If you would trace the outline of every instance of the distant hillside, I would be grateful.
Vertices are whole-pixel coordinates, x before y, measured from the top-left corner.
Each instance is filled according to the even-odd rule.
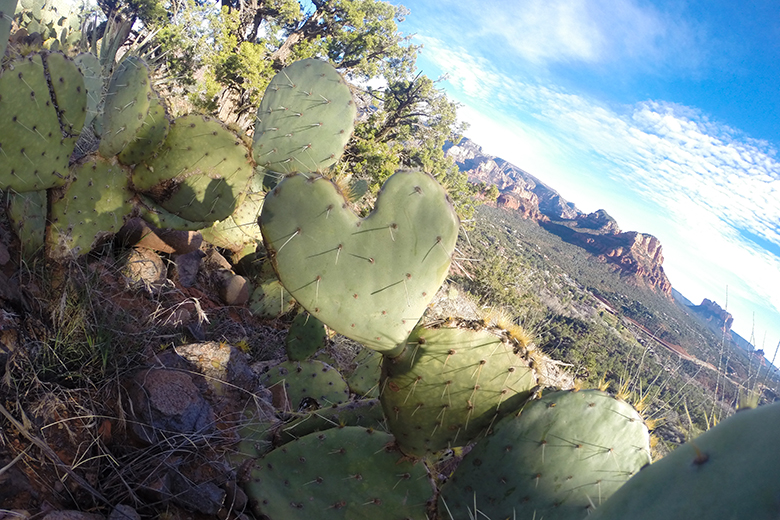
[[[447,143],[444,148],[447,156],[453,158],[461,171],[467,173],[470,182],[497,185],[500,194],[496,202],[497,206],[517,212],[524,218],[534,220],[551,232],[568,242],[583,248],[605,263],[609,264],[639,285],[647,286],[671,299],[672,287],[663,269],[663,256],[660,241],[652,235],[636,232],[622,232],[617,222],[603,208],[588,215],[579,210],[574,203],[567,201],[555,190],[527,172],[503,159],[483,153],[480,145],[464,138],[458,145]]]

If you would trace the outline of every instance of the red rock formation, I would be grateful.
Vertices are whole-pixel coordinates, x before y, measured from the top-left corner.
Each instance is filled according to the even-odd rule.
[[[727,333],[729,332],[733,323],[733,316],[714,301],[704,298],[702,302],[699,306],[694,307],[694,310],[700,314],[706,321],[710,321],[717,325],[717,328]]]

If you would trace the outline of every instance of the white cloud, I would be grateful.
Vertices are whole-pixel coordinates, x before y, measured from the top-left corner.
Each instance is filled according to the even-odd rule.
[[[487,152],[505,157],[545,181],[552,174],[570,185],[549,183],[576,203],[582,203],[580,196],[591,196],[608,182],[623,200],[614,205],[637,210],[615,215],[619,222],[642,219],[640,230],[662,237],[673,285],[675,272],[690,277],[683,285],[697,287],[706,295],[716,298],[726,284],[732,286],[733,307],[741,309],[743,328],[751,310],[762,306],[774,309],[771,323],[764,323],[780,335],[780,258],[744,237],[754,235],[780,247],[780,162],[774,149],[766,143],[748,138],[735,129],[714,122],[695,109],[669,103],[649,101],[629,106],[613,107],[553,86],[537,84],[500,74],[486,62],[471,58],[464,49],[449,50],[431,40],[427,51],[436,53],[437,61],[451,65],[451,82],[462,93],[455,96],[481,120],[474,136],[480,145],[480,134],[496,145]],[[499,120],[501,127],[490,129],[490,120]]]

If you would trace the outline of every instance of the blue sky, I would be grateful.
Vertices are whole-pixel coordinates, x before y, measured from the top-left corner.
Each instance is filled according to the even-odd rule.
[[[780,337],[780,120],[780,5],[776,2],[592,0],[408,0],[401,3],[411,11],[399,28],[423,46],[417,65],[429,78],[447,77],[439,85],[462,106],[458,115],[472,126],[466,133],[488,153],[504,158],[540,178],[587,213],[603,207],[623,228],[657,235],[664,247],[664,267],[674,287],[696,303],[707,297],[728,308],[735,318],[733,329],[772,357]]]

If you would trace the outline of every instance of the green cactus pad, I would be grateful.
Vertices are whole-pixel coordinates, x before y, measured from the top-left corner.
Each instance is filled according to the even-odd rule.
[[[462,446],[482,436],[493,423],[505,415],[516,411],[530,396],[537,383],[536,376],[526,360],[514,353],[514,346],[486,330],[479,331],[455,328],[426,329],[418,326],[410,335],[404,352],[396,358],[385,357],[382,364],[381,399],[390,430],[398,440],[399,446],[407,455],[419,457],[447,448]]]
[[[106,93],[101,124],[102,134],[98,152],[104,157],[111,157],[120,153],[134,138],[144,124],[153,96],[148,67],[142,59],[132,56],[128,56],[121,62],[112,75]]]
[[[135,188],[150,195],[163,208],[187,220],[213,222],[227,218],[233,213],[253,174],[253,168],[249,151],[241,140],[217,120],[197,115],[187,115],[174,120],[164,144],[155,155],[134,169],[132,179]]]
[[[196,231],[208,227],[212,223],[206,222],[189,221],[180,217],[157,205],[154,201],[147,197],[140,195],[138,198],[140,202],[138,206],[141,217],[149,223],[160,229],[168,229],[184,231]]]
[[[362,396],[374,398],[379,397],[379,387],[380,383],[382,355],[375,351],[370,349],[362,349],[355,359],[356,367],[346,380],[351,391]]]
[[[45,58],[48,80],[51,86],[57,111],[61,122],[63,133],[70,137],[76,137],[81,133],[86,116],[87,102],[87,94],[84,79],[77,65],[69,58],[60,53],[48,53]]]
[[[434,494],[424,465],[405,460],[400,452],[393,447],[393,437],[386,433],[360,427],[344,427],[311,434],[278,448],[257,462],[246,488],[255,512],[273,519],[298,520],[319,520],[369,518],[376,520],[393,519],[426,520],[426,504]]]
[[[17,0],[0,0],[0,59],[4,56],[9,38],[10,34],[11,25],[16,7]]]
[[[89,127],[97,116],[100,103],[103,98],[103,87],[102,68],[99,60],[93,53],[83,53],[75,56],[74,61],[81,72],[84,79],[84,84],[87,92],[86,105],[86,115],[84,123],[84,127]]]
[[[170,127],[170,123],[164,105],[158,94],[154,93],[144,123],[135,135],[133,139],[117,156],[120,162],[127,165],[131,165],[138,164],[150,158],[165,140]]]
[[[697,518],[712,520],[775,520],[780,518],[780,451],[776,445],[780,428],[780,401],[752,409],[743,409],[693,440],[679,447],[662,459],[645,468],[633,477],[588,518],[596,520],[642,520],[651,519],[686,520]]]
[[[442,491],[439,510],[443,516],[457,520],[472,518],[476,509],[489,518],[539,518],[562,520],[582,520],[644,466],[650,463],[649,433],[640,415],[629,405],[603,392],[593,390],[554,392],[528,404],[519,415],[506,417],[496,425],[494,433],[481,441],[468,453]],[[637,518],[627,515],[619,517],[624,520]],[[710,518],[696,515],[687,518]],[[663,514],[652,518],[668,518]]]
[[[30,57],[10,62],[0,78],[0,189],[21,192],[42,190],[63,185],[68,173],[68,162],[75,145],[74,139],[63,137],[57,112],[50,96],[50,87],[47,80],[41,55],[36,53]]]
[[[294,361],[301,361],[306,359],[319,350],[325,347],[327,339],[327,332],[324,324],[316,318],[304,311],[297,315],[294,319],[291,325],[285,340],[285,348],[289,360]]]
[[[261,186],[256,185],[260,179],[258,175],[254,175],[250,181],[250,185],[247,193],[231,216],[225,219],[215,223],[211,227],[201,230],[204,240],[214,245],[237,253],[245,249],[249,246],[253,246],[253,250],[263,242],[258,222],[265,196]]]
[[[375,210],[362,220],[349,209],[344,198],[333,183],[321,177],[307,178],[302,175],[288,177],[266,196],[260,220],[262,235],[280,280],[297,301],[309,312],[337,332],[381,352],[391,352],[405,341],[447,275],[459,228],[459,221],[442,186],[431,175],[413,171],[402,171],[391,176],[380,191]]]
[[[88,157],[73,169],[74,180],[64,190],[61,198],[53,200],[51,206],[51,221],[48,240],[50,257],[54,259],[63,259],[75,257],[88,253],[103,238],[112,235],[121,228],[125,220],[132,212],[132,195],[128,187],[128,173],[125,168],[112,161],[96,156]]]
[[[28,260],[44,248],[45,243],[47,208],[47,192],[43,190],[18,193],[10,191],[5,194],[8,200],[7,209],[7,214],[21,243],[23,257]]]
[[[291,311],[296,303],[294,298],[287,291],[278,280],[274,279],[265,281],[256,287],[253,292],[248,303],[248,306],[252,313],[258,316],[266,318],[277,318]]]
[[[295,62],[278,73],[269,84],[258,110],[253,143],[253,152],[256,163],[267,170],[266,176],[279,178],[293,172],[316,172],[324,170],[337,162],[353,130],[356,108],[350,89],[336,70],[328,63],[315,59],[308,59]]]
[[[289,361],[272,368],[261,377],[261,384],[270,389],[274,397],[274,406],[289,411],[296,411],[304,407],[314,406],[323,407],[346,402],[350,396],[347,385],[338,371],[331,366],[320,361],[308,360],[310,361]]]
[[[276,437],[275,443],[279,445],[287,443],[314,432],[322,431],[337,427],[350,426],[361,426],[365,428],[383,429],[384,414],[378,399],[365,399],[357,401],[351,401],[338,405],[325,408],[307,413],[291,421],[280,428]]]

